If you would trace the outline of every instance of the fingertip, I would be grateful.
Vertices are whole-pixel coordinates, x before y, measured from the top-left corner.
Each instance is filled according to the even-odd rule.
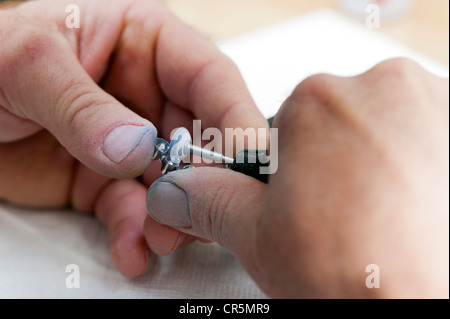
[[[145,125],[124,124],[114,128],[105,137],[102,150],[104,155],[109,163],[104,167],[108,169],[108,176],[116,178],[132,178],[143,174],[149,166],[152,160],[157,132],[156,128],[150,122]]]
[[[207,167],[200,167],[195,169],[172,172],[155,182],[147,193],[146,201],[149,214],[159,222],[173,227],[192,236],[215,241],[236,254],[246,250],[245,246],[252,246],[256,241],[258,221],[262,213],[267,186],[253,178],[230,170]]]
[[[181,246],[185,242],[187,235],[179,231],[164,225],[160,224],[148,216],[144,223],[144,234],[146,241],[152,252],[160,256],[170,255],[175,249]]]
[[[147,268],[148,260],[148,247],[143,232],[143,228],[144,220],[147,215],[145,207],[145,187],[135,179],[115,181],[106,186],[97,199],[95,206],[95,213],[99,221],[107,226],[110,238],[111,248],[110,248],[112,260],[117,269],[125,276],[130,278],[134,278],[144,274]]]
[[[118,126],[112,129],[105,138],[103,146],[103,151],[107,158],[118,165],[134,152],[142,152],[142,148],[151,149],[153,148],[157,133],[156,129],[153,124],[149,123],[148,125],[139,125],[127,124]],[[148,155],[146,151],[144,155]]]
[[[141,276],[146,272],[150,253],[148,249],[147,244],[140,228],[136,225],[129,224],[125,224],[116,232],[116,236],[111,241],[111,256],[114,264],[121,274],[129,278],[135,278]]]

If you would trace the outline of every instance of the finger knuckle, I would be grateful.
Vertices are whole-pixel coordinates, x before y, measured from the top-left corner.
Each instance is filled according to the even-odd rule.
[[[338,78],[334,76],[326,74],[317,74],[306,79],[298,85],[296,86],[291,95],[282,106],[281,110],[277,116],[278,125],[285,126],[293,126],[299,128],[299,123],[314,123],[325,110],[326,107],[332,106],[332,102],[339,93],[338,85],[337,84]]]
[[[51,63],[52,55],[57,54],[59,42],[54,33],[43,30],[32,25],[26,24],[20,28],[11,28],[12,21],[8,21],[8,25],[5,30],[0,30],[0,40],[1,44],[0,57],[0,87],[5,90],[14,89],[24,90],[22,80],[25,76],[32,79],[41,77],[37,70],[42,69],[42,67]],[[15,105],[9,105],[13,112],[24,117],[25,112],[21,103],[12,103]]]
[[[226,236],[229,223],[227,220],[227,216],[229,216],[230,209],[232,204],[232,200],[236,197],[236,191],[234,188],[229,190],[226,192],[219,192],[220,196],[216,196],[213,206],[212,204],[212,229],[211,229],[213,237],[211,238],[215,238],[218,243],[223,245],[224,242],[226,242]]]
[[[207,236],[220,244],[222,243],[222,227],[224,215],[225,215],[223,209],[225,209],[227,205],[222,193],[218,188],[212,195],[211,199],[203,208],[204,214],[197,214],[198,219],[196,223],[201,226]]]
[[[44,59],[48,59],[49,55],[54,52],[57,52],[58,42],[57,37],[51,32],[39,28],[25,27],[19,30],[18,30],[11,35],[9,48],[11,49],[10,57],[15,60],[9,62],[14,65],[27,66],[30,64],[39,63]]]
[[[204,193],[207,193],[208,200],[203,200],[201,201],[195,198],[190,198],[190,206],[192,222],[196,228],[201,229],[206,238],[222,244],[226,242],[227,231],[229,226],[230,220],[228,219],[232,208],[234,198],[236,198],[236,189],[223,184],[222,187],[212,186],[206,182],[199,179],[196,185],[201,189],[205,189]]]
[[[167,18],[170,12],[165,6],[161,6],[160,3],[151,1],[151,2],[144,0],[133,0],[128,3],[129,7],[126,11],[125,20],[130,22],[132,24],[141,27],[143,31],[153,32],[155,30],[155,26],[157,27],[161,25]],[[153,19],[148,19],[148,15],[152,15]],[[143,32],[144,35],[149,33]]]
[[[382,77],[390,77],[401,80],[406,80],[410,78],[414,75],[419,73],[423,70],[419,64],[412,60],[407,58],[393,58],[395,59],[390,59],[382,62],[375,66],[371,71],[377,74]]]
[[[84,120],[90,117],[103,106],[110,103],[110,101],[105,101],[104,97],[100,95],[97,91],[88,84],[79,82],[69,81],[61,90],[56,99],[54,111],[56,113],[50,118],[54,118],[56,123],[64,123],[64,126],[73,129],[78,128],[80,124],[84,122]]]
[[[311,97],[316,97],[322,95],[324,90],[328,85],[332,76],[325,74],[317,74],[309,77],[304,80],[294,89],[293,93],[294,97],[297,94],[303,95],[306,94]]]

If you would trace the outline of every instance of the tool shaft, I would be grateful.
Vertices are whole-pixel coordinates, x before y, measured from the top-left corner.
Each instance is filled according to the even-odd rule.
[[[231,164],[234,162],[234,159],[226,156],[222,154],[208,150],[205,149],[191,144],[190,146],[189,144],[190,152],[194,155],[196,155],[201,157],[213,160],[213,161],[222,163]]]

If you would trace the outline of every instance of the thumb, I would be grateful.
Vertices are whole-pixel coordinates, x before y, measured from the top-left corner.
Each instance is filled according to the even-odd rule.
[[[157,132],[153,124],[134,113],[100,88],[83,68],[66,40],[52,34],[35,33],[33,38],[28,37],[26,42],[19,46],[6,46],[6,50],[2,51],[1,58],[6,62],[0,65],[0,92],[5,92],[5,108],[18,117],[31,120],[49,130],[71,154],[91,169],[101,174],[115,178],[130,178],[142,174],[149,165],[153,154],[154,142]]]
[[[232,252],[242,261],[249,260],[256,253],[259,221],[262,214],[266,189],[266,185],[248,176],[230,170],[206,167],[176,171],[162,177],[151,186],[147,194],[147,208],[151,217],[160,223],[177,229],[188,234],[217,242]]]

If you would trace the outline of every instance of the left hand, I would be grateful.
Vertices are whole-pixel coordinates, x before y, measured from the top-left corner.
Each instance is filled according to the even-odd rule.
[[[150,164],[156,126],[160,136],[167,139],[172,129],[181,126],[191,127],[193,118],[202,119],[204,127],[265,127],[265,120],[258,111],[235,65],[209,41],[184,24],[158,0],[116,0],[108,1],[72,0],[56,1],[49,0],[28,2],[0,12],[0,199],[23,206],[52,208],[70,205],[81,211],[94,212],[99,220],[107,225],[110,234],[112,258],[119,271],[129,277],[135,277],[146,271],[148,247],[143,235],[143,222],[146,215],[145,198],[147,187],[160,173],[159,162],[146,174],[145,183],[133,178],[143,174]],[[147,238],[153,250],[162,255],[193,239],[156,222],[151,225]],[[135,143],[132,135],[116,134],[108,140],[107,135],[119,126],[146,128],[151,134]],[[75,3],[80,7],[81,23],[79,30],[66,28],[66,5]],[[133,148],[120,149],[134,142]]]

